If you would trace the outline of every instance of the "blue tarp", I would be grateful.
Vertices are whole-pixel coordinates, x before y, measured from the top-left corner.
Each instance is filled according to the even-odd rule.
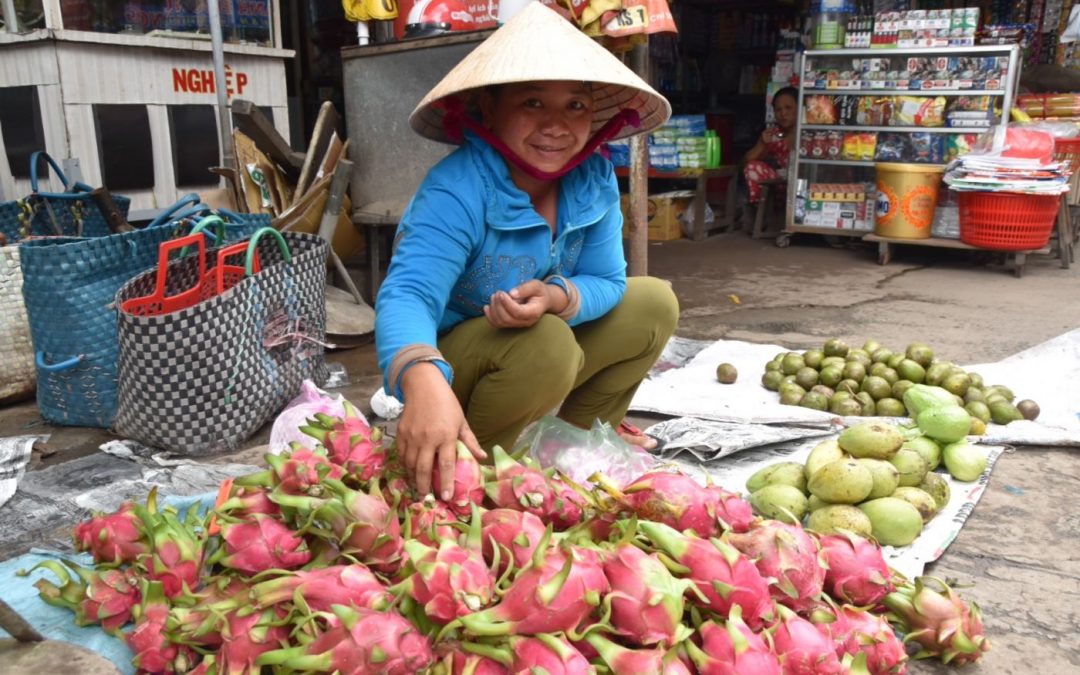
[[[35,565],[45,560],[66,559],[86,567],[92,567],[93,561],[89,554],[68,554],[34,548],[30,553],[0,563],[0,591],[4,600],[46,638],[73,643],[91,650],[112,661],[124,675],[133,675],[135,670],[131,662],[132,654],[122,639],[114,637],[97,626],[78,627],[74,622],[74,614],[65,609],[49,605],[39,598],[37,589],[33,585],[38,579],[45,578],[55,583],[60,583],[51,572],[45,569],[34,570],[27,578],[16,575],[21,570],[29,570]],[[193,505],[201,509],[211,507],[216,497],[216,492],[189,497],[170,497],[161,499],[162,503],[173,506],[181,511]],[[0,628],[0,636],[7,637],[7,633]]]

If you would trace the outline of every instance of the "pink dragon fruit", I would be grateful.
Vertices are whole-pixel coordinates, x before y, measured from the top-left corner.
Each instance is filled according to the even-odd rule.
[[[480,505],[484,497],[484,483],[480,466],[476,459],[462,441],[458,441],[456,447],[457,456],[455,466],[453,486],[453,493],[450,499],[443,500],[456,515],[463,517],[469,515],[472,505]],[[433,491],[437,493],[441,484],[441,471],[436,461],[432,469],[431,482]]]
[[[246,519],[256,514],[261,514],[275,516],[280,514],[280,507],[270,499],[270,491],[264,487],[236,487],[228,500],[219,505],[215,510],[236,519]]]
[[[751,628],[758,629],[773,612],[769,583],[752,561],[719,539],[707,540],[683,535],[665,524],[642,521],[637,524],[652,542],[675,561],[676,574],[693,581],[699,594],[703,596],[709,609],[723,616],[728,614],[733,606],[738,606],[745,621]]]
[[[545,542],[550,533],[536,550],[531,565],[519,572],[503,595],[500,603],[488,609],[461,617],[446,628],[461,624],[471,635],[516,635],[574,631],[600,602],[610,587],[596,551],[575,546],[549,549]]]
[[[485,481],[485,490],[488,497],[498,508],[507,508],[526,511],[539,517],[546,522],[550,520],[555,507],[555,496],[550,479],[540,470],[521,464],[513,459],[500,446],[495,446],[492,451],[494,462],[494,475]]]
[[[223,641],[221,630],[221,619],[226,612],[247,606],[248,585],[237,578],[220,577],[209,581],[198,593],[177,598],[174,602],[166,622],[168,636],[175,642],[205,647],[219,647]]]
[[[783,675],[838,675],[846,671],[837,655],[836,646],[832,640],[817,629],[814,624],[799,616],[785,606],[778,607],[780,618],[770,629],[774,645],[774,651],[780,660]]]
[[[678,651],[674,649],[669,651],[661,648],[647,649],[630,649],[617,644],[603,637],[595,631],[586,636],[586,641],[595,648],[612,673],[626,674],[637,673],[655,675],[692,675],[692,671],[678,658]]]
[[[137,563],[145,569],[148,579],[162,583],[166,597],[173,598],[198,587],[203,558],[203,538],[195,532],[202,528],[194,508],[188,510],[187,522],[181,523],[174,512],[168,509],[159,512],[156,502],[156,487],[150,491],[146,506],[137,506],[136,511],[150,535],[151,551],[138,557]]]
[[[720,528],[709,492],[694,479],[684,474],[668,471],[658,470],[649,472],[636,479],[619,491],[609,480],[601,476],[600,485],[635,513],[640,519],[668,525],[681,532],[689,529],[700,537],[708,538],[719,534]]]
[[[605,597],[611,608],[610,621],[616,632],[633,644],[644,646],[672,646],[684,640],[693,631],[682,623],[684,608],[684,594],[694,582],[690,580],[676,580],[656,555],[650,555],[629,543],[623,543],[604,559],[603,568],[612,590]]]
[[[435,662],[430,640],[419,632],[409,621],[394,611],[381,612],[369,609],[351,609],[335,604],[332,611],[336,617],[325,631],[308,644],[263,653],[255,660],[258,666],[278,666],[294,671],[338,672],[342,675],[365,675],[371,673],[386,675],[415,675]]]
[[[46,560],[37,564],[33,569],[40,567],[52,571],[61,581],[60,587],[43,578],[34,583],[43,601],[49,604],[75,611],[75,623],[81,626],[99,623],[107,632],[115,632],[131,620],[134,608],[140,603],[140,591],[134,570],[107,569],[95,570],[87,569],[69,561],[64,561],[65,566],[53,560]],[[78,581],[70,575],[69,569],[77,575]]]
[[[332,463],[326,455],[315,452],[294,442],[290,444],[292,451],[282,455],[266,454],[265,459],[272,469],[275,489],[291,495],[305,495],[320,496],[324,493],[323,479],[340,479],[344,474],[342,467]]]
[[[505,508],[499,508],[486,511],[481,515],[484,557],[489,565],[494,564],[495,545],[499,547],[500,552],[497,572],[501,575],[512,560],[515,568],[520,569],[530,565],[536,548],[545,537],[545,525],[536,515],[523,511]]]
[[[404,535],[405,540],[413,539],[425,545],[437,548],[444,539],[456,539],[458,532],[453,525],[457,520],[455,514],[443,503],[436,500],[430,493],[424,500],[410,503],[406,510],[406,531]]]
[[[283,611],[270,609],[262,612],[249,612],[239,611],[228,614],[222,631],[223,641],[217,653],[217,675],[244,675],[260,673],[260,669],[256,664],[257,657],[262,654],[279,649],[288,644],[289,631],[282,620],[286,615]]]
[[[809,617],[821,632],[834,641],[838,657],[865,655],[865,668],[872,675],[902,675],[906,670],[907,652],[885,617],[848,605],[816,609]]]
[[[819,540],[823,559],[828,568],[825,575],[825,589],[835,600],[859,606],[876,605],[889,593],[895,590],[890,578],[890,571],[878,545],[854,534],[820,536]]]
[[[174,662],[178,660],[191,664],[195,662],[187,653],[181,653],[181,648],[170,641],[165,632],[169,611],[162,583],[155,581],[144,581],[142,589],[142,604],[135,609],[136,621],[134,629],[124,636],[129,647],[134,654],[133,663],[139,671],[149,673],[166,673],[179,672]]]
[[[271,569],[295,569],[308,563],[312,556],[304,541],[284,524],[271,516],[256,514],[249,520],[222,524],[221,531],[224,544],[209,561],[251,575]]]
[[[149,549],[148,539],[140,527],[141,522],[135,511],[135,505],[130,502],[124,502],[117,511],[111,514],[99,514],[77,526],[74,531],[75,546],[78,551],[90,551],[96,563],[119,564],[134,562],[139,555],[146,553]]]
[[[769,589],[776,601],[796,611],[807,611],[812,608],[823,590],[826,571],[816,541],[799,526],[771,520],[757,522],[747,533],[727,533],[724,539],[753,560],[762,576],[776,579],[776,584]]]
[[[944,663],[959,666],[976,662],[990,649],[990,641],[984,636],[980,609],[972,602],[969,608],[948,584],[934,577],[919,577],[913,583],[904,583],[884,598],[883,603],[890,611],[889,620],[905,635],[904,642],[916,642],[921,648],[914,658],[940,657]]]
[[[251,601],[258,609],[290,601],[309,612],[330,612],[333,605],[342,605],[357,608],[381,610],[389,606],[393,598],[387,589],[368,568],[362,565],[339,565],[296,572],[284,572],[279,576],[259,582],[251,588]]]
[[[345,418],[336,418],[320,413],[299,430],[316,439],[327,449],[330,461],[343,467],[360,481],[368,481],[382,473],[386,463],[387,457],[382,442],[382,434],[379,429],[373,429],[366,423],[352,404],[344,401]]]
[[[776,656],[760,635],[756,634],[742,621],[740,607],[732,606],[731,612],[723,626],[712,621],[703,622],[698,629],[701,639],[701,648],[691,641],[687,641],[682,644],[701,675],[781,675],[781,668]]]
[[[574,527],[583,521],[589,506],[588,502],[584,496],[567,483],[568,479],[553,479],[551,483],[554,495],[553,510],[551,514],[551,520],[556,530],[561,531]]]
[[[510,638],[509,644],[513,654],[513,659],[509,667],[510,673],[544,673],[548,675],[595,675],[596,670],[581,653],[564,638],[548,634],[539,634],[534,636]]]
[[[433,672],[448,675],[509,675],[509,655],[500,654],[496,659],[491,656],[467,652],[456,646],[454,650],[442,656]],[[488,647],[489,651],[497,648]]]
[[[751,505],[744,499],[738,495],[725,489],[718,485],[711,484],[704,487],[707,494],[707,507],[722,530],[740,533],[748,531],[755,520]]]
[[[490,604],[495,595],[495,579],[484,560],[481,545],[481,519],[477,506],[472,504],[473,517],[469,532],[461,545],[453,539],[444,539],[437,550],[414,540],[405,541],[405,548],[413,573],[403,582],[393,588],[392,592],[406,592],[421,606],[427,618],[439,625],[444,625],[458,617],[477,611]]]
[[[352,490],[339,481],[327,480],[325,484],[334,492],[337,498],[317,501],[312,500],[306,505],[302,500],[311,498],[300,498],[278,503],[300,507],[301,511],[314,507],[310,512],[314,521],[326,523],[339,546],[342,554],[350,555],[381,573],[394,574],[400,566],[403,547],[400,526],[395,510],[385,501],[376,480],[372,481],[369,494]]]

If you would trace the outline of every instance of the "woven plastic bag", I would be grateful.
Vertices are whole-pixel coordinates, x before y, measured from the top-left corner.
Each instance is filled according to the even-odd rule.
[[[0,404],[11,403],[31,397],[35,391],[36,381],[34,363],[34,355],[25,305],[22,292],[22,274],[20,266],[18,246],[0,247]]]
[[[247,276],[226,291],[185,309],[154,315],[135,315],[122,310],[128,300],[149,296],[160,280],[156,269],[130,280],[117,294],[119,345],[119,405],[114,428],[118,434],[167,450],[195,455],[233,450],[282,409],[297,394],[305,378],[321,384],[328,376],[324,361],[325,339],[325,279],[329,244],[317,236],[262,228],[252,237],[247,250]],[[199,256],[188,256],[169,263],[164,272],[165,290],[171,295],[187,289],[202,275]],[[252,274],[255,251],[263,268]]]

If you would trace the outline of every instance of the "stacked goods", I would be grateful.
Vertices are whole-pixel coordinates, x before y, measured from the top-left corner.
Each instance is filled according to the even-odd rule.
[[[746,484],[750,503],[758,514],[794,523],[805,521],[808,529],[823,534],[853,532],[891,546],[906,546],[917,538],[925,524],[946,506],[952,494],[948,482],[937,470],[942,465],[953,479],[966,482],[977,480],[988,466],[985,452],[964,440],[970,420],[968,413],[952,401],[935,400],[932,394],[912,389],[912,402],[920,407],[918,430],[905,430],[889,423],[863,423],[845,429],[837,439],[820,442],[811,452],[805,463],[786,461],[765,466],[750,477]]]
[[[768,389],[779,392],[781,404],[800,406],[844,416],[873,416],[900,417],[910,413],[906,392],[917,384],[943,389],[951,400],[965,407],[974,418],[969,433],[981,436],[987,423],[1006,424],[1017,419],[1035,419],[1040,409],[1034,401],[1024,400],[1014,405],[1015,394],[1005,385],[985,385],[981,375],[936,358],[931,347],[921,343],[910,343],[903,352],[896,352],[871,339],[860,348],[851,348],[842,340],[830,339],[821,348],[801,352],[781,352],[766,364],[761,383]]]
[[[927,577],[910,582],[888,570],[877,543],[854,535],[818,535],[792,524],[753,517],[749,503],[716,485],[703,486],[684,474],[654,470],[621,487],[597,474],[593,491],[495,448],[493,467],[480,467],[461,446],[454,476],[454,496],[445,502],[411,493],[396,451],[351,413],[345,420],[319,416],[306,430],[322,443],[267,458],[268,470],[236,480],[226,499],[204,517],[157,507],[153,493],[145,506],[130,504],[76,527],[76,542],[96,560],[93,570],[51,561],[41,564],[59,578],[60,586],[45,578],[36,582],[44,601],[74,610],[78,624],[97,624],[127,640],[139,673],[333,672],[363,674],[636,673],[684,675],[694,673],[904,673],[910,651],[958,665],[977,661],[988,648],[977,606],[967,606],[949,587]]]

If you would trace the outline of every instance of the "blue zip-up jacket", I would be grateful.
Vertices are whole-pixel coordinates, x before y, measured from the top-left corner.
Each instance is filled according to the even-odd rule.
[[[463,145],[432,168],[405,210],[396,235],[394,254],[376,302],[376,344],[386,392],[404,401],[400,386],[401,374],[416,361],[433,361],[450,381],[453,372],[437,351],[437,338],[468,318],[483,316],[483,308],[496,290],[508,291],[530,279],[539,279],[562,286],[571,302],[562,316],[572,326],[604,316],[622,300],[626,282],[618,185],[610,161],[593,154],[560,180],[556,237],[552,237],[550,226],[535,210],[528,195],[513,184],[506,162],[494,148],[467,131]]]

